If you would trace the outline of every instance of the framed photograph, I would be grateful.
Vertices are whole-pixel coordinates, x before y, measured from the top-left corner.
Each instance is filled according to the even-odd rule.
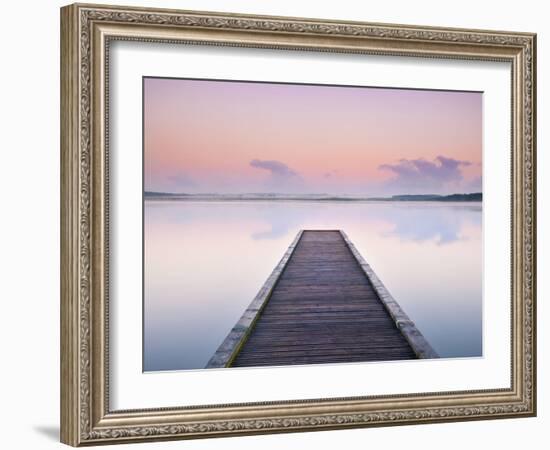
[[[61,441],[74,446],[96,444],[532,416],[536,414],[535,263],[536,259],[535,150],[536,35],[530,33],[442,28],[77,4],[61,8]]]

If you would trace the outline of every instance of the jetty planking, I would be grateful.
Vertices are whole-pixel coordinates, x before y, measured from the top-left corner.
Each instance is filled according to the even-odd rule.
[[[207,368],[264,366],[398,360],[421,358],[438,358],[437,354],[387,290],[344,232],[339,230],[301,230],[256,297],[208,363]]]

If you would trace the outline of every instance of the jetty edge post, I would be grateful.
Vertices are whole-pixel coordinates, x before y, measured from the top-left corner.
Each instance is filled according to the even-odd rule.
[[[362,256],[343,230],[339,230],[344,240],[374,289],[380,300],[411,347],[419,359],[430,359],[439,358],[439,356],[419,330],[414,323],[403,310],[384,285],[370,266]]]
[[[303,234],[304,230],[300,230],[277,265],[273,270],[252,301],[211,358],[205,368],[224,368],[229,367],[250,334],[257,320],[269,299],[274,288],[282,274],[295,249]]]

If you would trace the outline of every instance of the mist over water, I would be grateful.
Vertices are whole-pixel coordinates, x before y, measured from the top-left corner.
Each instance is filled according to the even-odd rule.
[[[482,203],[400,202],[236,201],[164,201],[146,200],[144,211],[144,239],[145,249],[144,274],[144,371],[203,368],[261,287],[300,229],[343,229],[391,293],[441,357],[469,357],[482,356]]]

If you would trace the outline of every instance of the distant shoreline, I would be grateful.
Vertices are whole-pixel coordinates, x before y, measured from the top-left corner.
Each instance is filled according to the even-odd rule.
[[[414,195],[409,194],[403,195],[396,195],[389,197],[359,197],[318,194],[259,194],[255,193],[245,194],[213,194],[208,193],[202,194],[170,193],[144,191],[144,200],[167,200],[190,201],[285,201],[348,202],[359,202],[363,201],[378,202],[482,202],[482,193],[453,194],[447,195],[428,194]]]

